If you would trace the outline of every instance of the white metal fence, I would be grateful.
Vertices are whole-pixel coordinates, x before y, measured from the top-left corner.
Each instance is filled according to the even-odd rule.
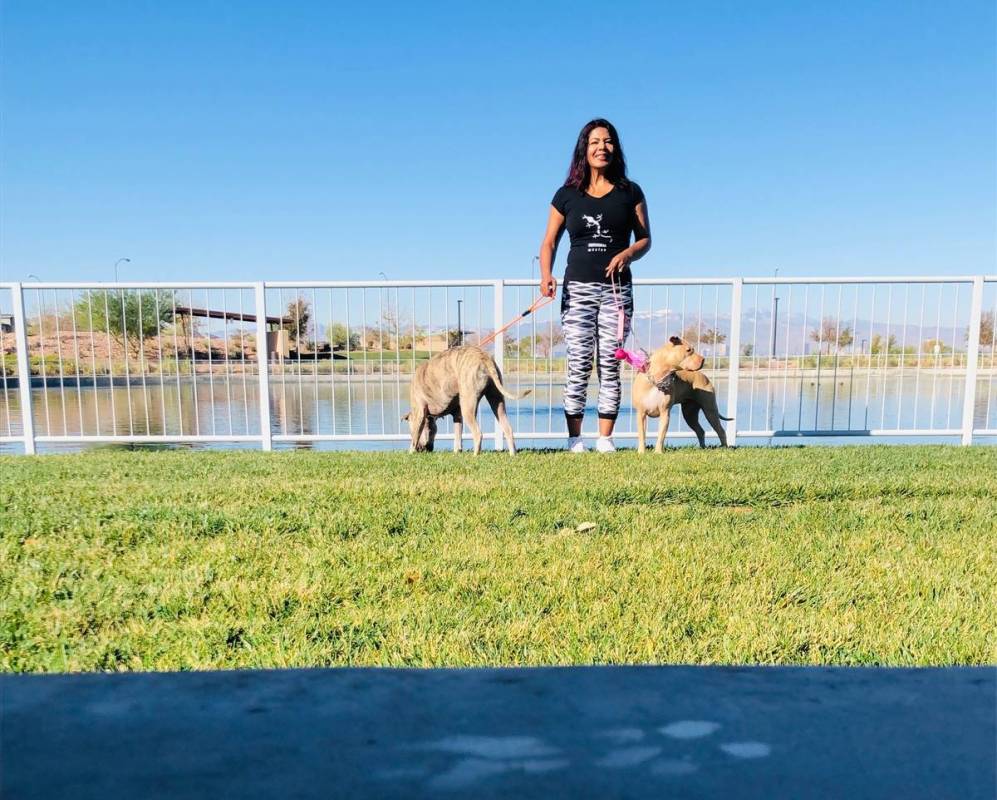
[[[404,442],[409,436],[404,421],[410,376],[419,362],[459,342],[473,344],[530,305],[537,295],[534,281],[360,281],[164,284],[0,283],[0,350],[3,360],[0,408],[0,444],[33,453],[39,445],[108,443],[251,443],[262,447],[313,442]],[[976,437],[997,435],[997,392],[994,327],[997,310],[997,276],[853,278],[636,279],[632,347],[655,348],[672,335],[682,335],[701,351],[729,422],[728,441],[824,436],[957,437],[967,445]],[[511,389],[532,394],[508,405],[517,439],[561,439],[564,427],[561,405],[565,358],[556,302],[529,316],[490,345]],[[624,440],[636,436],[635,419],[625,398],[616,435]],[[499,448],[503,441],[489,413],[482,413],[482,426]],[[694,435],[681,421],[670,429],[669,437],[685,439]],[[595,413],[587,415],[585,435],[595,435]],[[446,424],[440,438],[453,436]]]

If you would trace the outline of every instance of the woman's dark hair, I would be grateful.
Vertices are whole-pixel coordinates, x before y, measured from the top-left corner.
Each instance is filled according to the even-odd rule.
[[[613,156],[607,169],[606,176],[610,183],[624,189],[629,183],[626,172],[626,163],[620,138],[614,126],[606,119],[598,118],[590,121],[582,129],[577,139],[567,177],[564,185],[572,187],[580,191],[584,192],[589,184],[590,172],[587,156],[588,138],[593,130],[600,127],[608,130],[615,146]]]

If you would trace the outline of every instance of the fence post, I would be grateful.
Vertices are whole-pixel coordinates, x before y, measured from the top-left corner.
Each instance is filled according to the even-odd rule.
[[[732,282],[732,301],[731,308],[730,347],[727,402],[727,417],[733,417],[727,431],[728,446],[736,446],[737,432],[737,412],[739,388],[739,371],[741,318],[743,279],[735,278]]]
[[[261,447],[263,451],[272,451],[270,402],[269,389],[269,356],[267,336],[265,282],[256,282],[255,287],[256,329],[256,341],[258,376],[259,406],[261,433]]]
[[[494,297],[493,301],[494,311],[494,330],[500,329],[504,323],[504,280],[495,280],[494,285]],[[504,332],[500,332],[494,340],[495,362],[503,376],[503,381],[507,380],[504,374]],[[500,452],[503,448],[504,437],[496,419],[494,435],[494,449]]]
[[[24,452],[29,455],[35,454],[33,415],[31,399],[30,368],[27,344],[26,317],[24,312],[22,284],[18,282],[12,285],[12,299],[15,343],[18,372],[18,379]]]
[[[972,287],[970,317],[967,346],[967,355],[966,378],[964,394],[962,445],[972,445],[977,376],[984,279],[982,275],[974,277]]]

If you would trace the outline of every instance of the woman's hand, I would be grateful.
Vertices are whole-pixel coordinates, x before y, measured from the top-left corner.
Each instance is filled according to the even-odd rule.
[[[633,259],[633,256],[629,248],[622,251],[613,257],[606,268],[606,277],[610,277],[615,273],[619,273],[628,267]]]
[[[540,285],[540,291],[543,296],[548,297],[554,297],[557,289],[557,280],[551,275],[541,278]]]

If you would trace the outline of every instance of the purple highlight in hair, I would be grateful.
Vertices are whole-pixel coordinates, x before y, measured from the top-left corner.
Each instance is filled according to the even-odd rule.
[[[582,129],[577,139],[565,184],[583,192],[587,189],[590,179],[590,169],[587,158],[588,138],[593,130],[601,127],[608,130],[615,146],[613,156],[606,170],[606,179],[615,186],[625,187],[628,183],[626,163],[621,141],[616,129],[607,119],[598,118],[590,121]]]

